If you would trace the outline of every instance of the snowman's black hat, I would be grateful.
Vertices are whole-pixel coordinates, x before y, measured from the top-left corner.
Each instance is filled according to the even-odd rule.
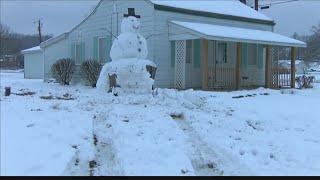
[[[135,9],[133,8],[128,8],[128,14],[124,14],[124,17],[127,17],[132,16],[137,18],[141,18],[141,16],[140,15],[136,15],[135,13]]]

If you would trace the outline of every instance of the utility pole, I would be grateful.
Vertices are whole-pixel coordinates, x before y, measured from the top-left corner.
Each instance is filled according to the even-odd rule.
[[[39,39],[39,44],[42,43],[42,34],[41,30],[42,26],[40,18],[39,20],[34,23],[37,23],[38,27],[37,28]]]
[[[240,2],[243,2],[241,3],[246,4],[246,0],[240,0]]]

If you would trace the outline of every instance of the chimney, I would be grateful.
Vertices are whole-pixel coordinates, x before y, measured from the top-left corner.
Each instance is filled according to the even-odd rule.
[[[240,2],[244,3],[242,4],[247,4],[246,1],[247,0],[240,0]]]

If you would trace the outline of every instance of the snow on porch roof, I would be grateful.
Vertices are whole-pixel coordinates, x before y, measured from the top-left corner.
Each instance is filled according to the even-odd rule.
[[[259,30],[242,28],[226,26],[208,24],[200,23],[187,22],[175,21],[171,21],[171,24],[176,25],[197,36],[202,38],[214,40],[228,41],[239,42],[251,43],[262,44],[273,45],[293,47],[306,47],[306,43],[278,34],[268,31]],[[170,36],[170,40],[183,40],[181,39],[175,39],[175,35]]]
[[[170,7],[174,8],[178,8],[190,10],[203,12],[220,14],[246,18],[262,20],[267,21],[272,21],[273,23],[273,19],[270,18],[261,13],[260,13],[249,7],[237,0],[183,0],[185,1],[179,0],[151,0],[152,3],[158,5]]]

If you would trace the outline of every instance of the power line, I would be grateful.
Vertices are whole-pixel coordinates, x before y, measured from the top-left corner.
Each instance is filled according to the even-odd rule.
[[[273,2],[261,5],[258,6],[260,7],[265,6],[269,6],[281,4],[295,2],[300,0],[286,0],[288,1],[277,2]]]

